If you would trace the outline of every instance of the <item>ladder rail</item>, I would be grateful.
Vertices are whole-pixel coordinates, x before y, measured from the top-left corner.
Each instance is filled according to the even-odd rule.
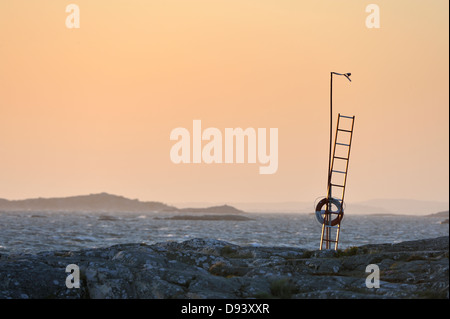
[[[352,124],[350,136],[349,145],[347,156],[348,160],[350,157],[350,156],[352,141],[353,133],[355,116],[353,116],[352,119]],[[342,197],[342,202],[343,202],[345,194],[345,188],[347,180],[348,173],[349,159],[346,164],[346,173],[344,176],[344,187]]]

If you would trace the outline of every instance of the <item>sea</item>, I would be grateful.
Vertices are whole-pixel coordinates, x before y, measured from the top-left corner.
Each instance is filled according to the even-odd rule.
[[[258,246],[295,247],[313,250],[320,248],[321,226],[313,214],[299,213],[246,213],[250,220],[239,221],[231,220],[174,220],[166,218],[174,215],[169,213],[120,213],[80,212],[28,212],[0,212],[0,254],[33,254],[45,251],[70,251],[91,248],[107,247],[115,244],[132,243],[142,243],[151,244],[170,241],[180,242],[195,238],[208,238],[220,240],[239,245]],[[449,226],[440,222],[445,218],[437,217],[395,215],[355,215],[347,214],[342,221],[339,242],[339,249],[368,244],[390,243],[439,237],[449,235]]]

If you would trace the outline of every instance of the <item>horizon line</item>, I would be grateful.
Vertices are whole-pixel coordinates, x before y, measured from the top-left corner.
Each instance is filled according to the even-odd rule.
[[[213,200],[215,201],[170,201],[152,200],[142,199],[135,197],[128,197],[128,195],[121,195],[107,192],[103,191],[104,192],[99,192],[79,194],[75,195],[45,196],[40,196],[20,198],[12,199],[10,198],[0,197],[0,200],[17,201],[36,199],[55,199],[76,197],[85,196],[106,195],[120,197],[131,200],[137,200],[141,202],[156,202],[176,204],[208,204],[206,203],[225,205],[234,203],[243,204],[272,204],[295,203],[307,203],[314,202],[317,198],[321,198],[324,196],[320,196],[312,200],[291,200],[269,201],[241,201],[237,200],[221,201]],[[353,201],[347,201],[345,202],[358,203],[362,203],[370,201],[388,201],[390,200],[401,201],[432,202],[437,203],[450,203],[450,200],[444,201],[440,200],[426,199],[422,199],[404,198],[398,197],[400,198],[375,198]]]

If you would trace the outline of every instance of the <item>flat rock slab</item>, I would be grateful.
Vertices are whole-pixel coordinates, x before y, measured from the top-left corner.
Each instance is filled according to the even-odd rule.
[[[26,299],[61,298],[136,299],[140,298],[159,299],[179,298],[183,299],[200,298],[384,298],[449,298],[449,236],[436,238],[391,244],[367,245],[340,250],[312,251],[295,247],[260,247],[240,246],[219,240],[198,238],[180,242],[167,242],[150,245],[142,244],[122,244],[109,247],[74,251],[64,251],[44,252],[33,255],[21,254],[0,254],[0,298]],[[79,288],[67,288],[66,283],[67,276],[66,267],[71,264],[77,265],[79,269]],[[379,269],[379,288],[368,288],[365,281],[371,273],[366,271],[367,265],[376,265]]]

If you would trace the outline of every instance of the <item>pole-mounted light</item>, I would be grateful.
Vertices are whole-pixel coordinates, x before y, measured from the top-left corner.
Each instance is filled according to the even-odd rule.
[[[351,77],[351,73],[343,73],[331,72],[330,89],[330,135],[329,154],[329,158],[328,177],[328,184],[330,183],[331,173],[331,156],[332,138],[332,95],[333,79],[333,75],[345,76],[351,83],[350,75]]]

